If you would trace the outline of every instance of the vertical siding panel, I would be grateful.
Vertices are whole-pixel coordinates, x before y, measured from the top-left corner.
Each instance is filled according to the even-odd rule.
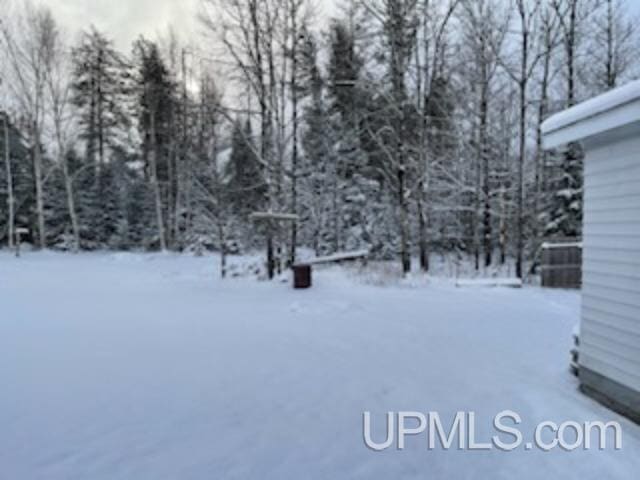
[[[584,246],[583,299],[581,362],[585,367],[640,392],[640,342],[627,342],[628,338],[637,338],[640,331],[640,294],[633,284],[636,278],[640,278],[640,214],[640,135],[629,135],[606,144],[602,139],[597,146],[587,144],[585,165]],[[625,341],[624,348],[615,348],[615,338]]]

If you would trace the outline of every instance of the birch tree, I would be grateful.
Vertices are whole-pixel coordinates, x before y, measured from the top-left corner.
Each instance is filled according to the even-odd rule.
[[[219,162],[221,128],[223,119],[221,97],[210,72],[205,71],[201,73],[197,124],[199,140],[198,154],[200,167],[194,178],[196,183],[195,190],[202,203],[202,212],[205,218],[215,226],[215,232],[220,253],[220,274],[222,279],[227,276],[228,236],[230,217],[228,198],[225,191],[221,168]]]
[[[21,11],[11,13],[12,23],[0,23],[0,33],[4,41],[2,45],[7,65],[7,81],[8,89],[25,123],[25,133],[27,134],[33,167],[38,238],[38,246],[46,249],[47,239],[45,221],[45,172],[43,172],[43,134],[45,118],[46,72],[46,59],[50,37],[49,32],[54,22],[51,11],[43,7],[33,5],[30,1],[26,1]]]
[[[3,144],[4,148],[2,154],[3,155],[6,184],[6,199],[8,215],[7,222],[7,227],[8,245],[11,250],[13,248],[15,236],[14,230],[15,226],[15,201],[13,185],[13,177],[11,161],[10,128],[10,121],[8,111],[0,111],[0,115],[2,115],[2,126]],[[0,0],[0,8],[4,12],[0,14],[0,28],[5,20],[3,15],[6,9],[6,1]],[[4,60],[0,65],[0,87],[3,87],[4,75],[4,71],[6,66]]]
[[[11,148],[10,125],[10,120],[7,112],[0,112],[3,121],[4,149],[3,155],[5,168],[5,172],[7,195],[7,209],[8,211],[7,226],[8,246],[13,250],[15,237],[15,199],[13,183],[13,175],[11,161]]]
[[[73,251],[78,252],[80,248],[80,228],[77,209],[73,175],[71,171],[67,154],[75,145],[77,138],[72,132],[73,126],[73,113],[71,109],[71,101],[72,81],[70,68],[70,60],[66,46],[63,42],[61,33],[56,24],[52,23],[49,28],[48,33],[47,50],[45,56],[45,72],[48,108],[48,113],[51,119],[56,156],[56,164],[62,169],[65,186],[66,202],[72,229],[73,239]]]

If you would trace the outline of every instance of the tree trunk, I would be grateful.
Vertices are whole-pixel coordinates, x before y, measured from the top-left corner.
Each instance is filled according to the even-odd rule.
[[[504,266],[506,262],[507,250],[507,232],[506,211],[505,188],[501,186],[500,193],[500,207],[501,211],[500,218],[500,236],[499,240],[500,248],[500,264]]]
[[[36,203],[38,232],[38,244],[40,249],[46,249],[46,233],[44,207],[44,193],[42,169],[42,153],[40,143],[40,134],[38,126],[34,126],[33,162],[35,182]]]
[[[429,169],[429,157],[427,139],[427,131],[429,127],[429,121],[428,117],[429,109],[429,94],[426,90],[422,93],[419,89],[418,95],[424,97],[422,104],[422,122],[420,133],[420,140],[418,174],[417,200],[416,204],[417,208],[418,224],[418,242],[420,265],[421,270],[426,273],[429,271],[430,266],[429,261],[430,251],[429,247],[428,230],[430,216],[428,212],[429,206],[429,200],[427,194],[427,189]],[[425,55],[428,60],[428,47],[425,45]],[[427,82],[428,72],[425,72],[424,79],[425,83]],[[427,59],[424,63],[428,63]]]
[[[492,239],[493,234],[492,229],[491,200],[491,182],[489,158],[488,137],[488,87],[489,89],[488,80],[487,65],[483,65],[483,81],[481,97],[480,113],[481,117],[480,122],[480,148],[482,167],[483,226],[483,236],[484,264],[486,268],[492,265],[493,248]]]
[[[63,119],[62,119],[60,106],[58,103],[58,97],[54,95],[56,99],[53,103],[57,103],[54,108],[54,119],[56,138],[58,149],[58,162],[62,167],[63,176],[64,178],[67,208],[71,223],[74,240],[73,250],[76,254],[80,249],[80,230],[78,217],[75,200],[72,175],[70,174],[68,161],[65,149],[65,143],[63,139],[62,125]]]
[[[526,90],[527,84],[526,79],[523,79],[520,86],[520,144],[519,149],[518,172],[517,201],[517,241],[516,264],[516,276],[521,279],[523,278],[524,237],[524,164],[526,152],[526,115],[527,111],[526,98]],[[526,62],[526,54],[522,57]]]
[[[63,169],[63,173],[65,184],[65,188],[67,200],[67,206],[72,226],[72,230],[74,238],[74,252],[78,252],[80,248],[80,231],[79,224],[75,202],[72,176],[70,175],[68,163],[63,152],[61,160]]]
[[[213,132],[214,138],[212,148],[213,178],[214,184],[214,192],[215,214],[217,226],[220,251],[220,270],[221,278],[225,279],[227,275],[227,251],[226,216],[224,212],[222,193],[223,185],[219,171],[218,158],[218,139],[214,128]]]
[[[163,252],[167,250],[163,213],[162,200],[158,176],[157,169],[157,146],[155,122],[155,111],[150,111],[150,129],[151,145],[149,154],[150,156],[150,172],[152,185],[154,193],[155,209],[160,248]]]
[[[166,201],[167,206],[166,219],[166,239],[168,248],[174,248],[175,244],[175,205],[177,198],[175,194],[176,174],[176,160],[177,150],[175,135],[171,134],[168,140],[168,157],[166,161],[167,169],[167,178]],[[172,118],[169,127],[171,132],[175,132],[175,125]]]
[[[225,279],[227,275],[227,258],[226,237],[224,227],[220,225],[219,230],[219,236],[221,244],[221,256],[220,261],[221,279]]]
[[[410,273],[411,269],[411,258],[409,248],[408,233],[408,206],[405,193],[405,172],[403,166],[398,169],[398,193],[400,205],[400,225],[401,247],[401,262],[404,275]]]
[[[577,18],[578,0],[572,0],[570,9],[569,20],[569,28],[566,34],[565,45],[566,47],[568,72],[567,77],[567,108],[571,108],[575,103],[575,69],[576,41]]]
[[[105,129],[103,114],[103,80],[101,72],[102,72],[103,56],[104,54],[101,48],[99,53],[98,62],[100,66],[99,71],[100,73],[97,80],[97,115],[98,123],[97,127],[98,141],[98,152],[99,170],[101,170],[105,162],[105,144],[104,134],[105,136],[104,127]]]
[[[411,54],[411,44],[406,35],[413,35],[416,31],[406,30],[410,21],[408,13],[404,9],[407,5],[400,1],[395,0],[387,3],[390,26],[387,33],[390,41],[390,69],[394,107],[399,113],[391,119],[396,137],[393,154],[395,164],[399,213],[401,250],[400,254],[403,273],[408,274],[411,270],[411,255],[409,241],[409,231],[408,222],[409,216],[407,196],[407,158],[404,145],[407,140],[406,121],[408,117],[407,110],[407,98],[405,80],[405,76],[407,69],[407,62]]]
[[[340,195],[340,183],[338,163],[338,159],[336,159],[332,173],[333,173],[332,210],[332,216],[334,235],[333,241],[334,243],[334,253],[339,252],[341,247],[341,234],[340,236],[341,229],[339,201]]]
[[[9,122],[8,115],[4,114],[4,143],[5,149],[4,153],[6,174],[7,190],[8,222],[8,247],[13,250],[15,238],[15,201],[13,187],[13,179],[11,161],[11,150],[10,141]]]
[[[483,167],[482,160],[479,155],[476,160],[475,171],[476,169],[475,188],[475,202],[472,225],[473,231],[473,251],[476,272],[480,270],[480,246],[481,242],[480,225],[480,221],[482,209],[482,173]],[[479,135],[477,137],[479,140]]]
[[[96,153],[96,136],[97,138],[96,129],[96,115],[97,109],[96,107],[95,78],[92,73],[91,77],[90,100],[89,109],[88,132],[86,150],[87,161],[93,166],[94,178],[94,186],[96,186],[99,174],[98,161]]]
[[[191,170],[188,147],[188,91],[187,87],[188,79],[187,77],[186,50],[182,48],[181,57],[182,81],[183,81],[182,90],[182,130],[181,155],[181,164],[176,166],[176,190],[174,212],[174,235],[179,244],[179,248],[183,248],[183,236],[181,236],[181,212],[184,199],[189,197],[182,190],[190,187],[190,179],[186,178]]]
[[[606,86],[608,90],[615,88],[617,82],[615,64],[615,43],[614,26],[615,22],[613,0],[607,0],[607,50],[606,73]]]
[[[404,119],[406,115],[406,109],[404,105],[404,95],[399,95],[403,100],[401,125],[399,127],[400,131],[398,132],[399,140],[396,144],[398,193],[398,198],[400,213],[400,229],[401,251],[401,261],[403,273],[408,274],[411,270],[411,254],[409,249],[408,204],[406,196],[406,161],[404,149]]]
[[[292,47],[291,56],[292,60],[291,75],[292,116],[292,140],[291,177],[291,200],[292,214],[297,214],[298,206],[298,138],[299,119],[298,118],[298,93],[297,76],[298,65],[297,52],[298,38],[297,17],[298,13],[294,3],[291,13],[292,21],[292,29],[291,33],[292,41]],[[291,239],[289,263],[292,267],[296,260],[296,253],[298,238],[298,226],[296,221],[293,221],[291,229]]]
[[[272,210],[276,202],[273,196],[271,153],[272,117],[270,105],[269,92],[266,80],[263,49],[267,43],[264,38],[265,32],[260,22],[263,12],[259,11],[260,2],[256,0],[250,0],[248,5],[250,21],[250,31],[247,32],[247,36],[251,35],[252,47],[251,57],[254,61],[252,67],[255,77],[256,92],[259,104],[261,129],[260,134],[260,160],[263,166],[263,174],[267,189],[266,196],[267,209]],[[273,243],[273,232],[267,226],[267,272],[270,280],[275,276],[275,257]],[[271,55],[270,51],[266,53]]]
[[[269,221],[267,227],[267,273],[270,280],[275,277],[275,260],[273,238],[273,231],[272,226]]]
[[[540,222],[541,210],[541,197],[546,191],[546,174],[545,170],[547,161],[547,153],[543,145],[542,124],[546,118],[548,107],[549,82],[551,69],[552,41],[551,34],[552,36],[551,26],[545,25],[544,53],[542,79],[536,131],[536,155],[535,178],[534,217],[533,228],[533,238],[539,243],[539,238],[544,229]]]
[[[418,194],[416,203],[418,220],[419,235],[418,242],[420,262],[420,267],[423,272],[427,273],[429,270],[429,251],[427,235],[427,215],[423,199],[425,186],[425,181],[421,179],[418,186]]]
[[[524,257],[525,238],[524,199],[524,166],[526,158],[527,96],[528,81],[530,76],[529,69],[529,37],[530,33],[529,28],[527,11],[524,2],[521,0],[518,5],[521,27],[521,59],[520,72],[518,80],[519,94],[519,148],[517,178],[517,205],[516,274],[518,278],[523,279],[524,275],[523,267]]]

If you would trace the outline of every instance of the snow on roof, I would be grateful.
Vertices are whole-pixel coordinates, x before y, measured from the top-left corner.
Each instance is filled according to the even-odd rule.
[[[545,146],[550,149],[562,144],[580,140],[636,121],[640,121],[640,79],[626,85],[589,100],[557,114],[545,121],[542,126],[542,131],[545,138]],[[615,117],[610,115],[616,113]]]
[[[583,243],[581,242],[568,242],[556,243],[546,242],[542,244],[541,248],[544,249],[550,249],[571,248],[583,248]]]

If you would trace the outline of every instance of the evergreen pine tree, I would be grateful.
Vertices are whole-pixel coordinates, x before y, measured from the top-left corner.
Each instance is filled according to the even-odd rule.
[[[141,141],[140,148],[147,178],[151,184],[154,194],[154,203],[157,246],[162,249],[167,247],[169,239],[170,202],[169,197],[175,193],[170,187],[175,186],[176,158],[176,149],[174,125],[177,100],[176,85],[161,55],[157,44],[141,38],[134,45],[134,52],[136,71],[135,78],[136,110],[137,126]]]
[[[237,119],[233,126],[231,142],[231,154],[225,168],[225,172],[228,200],[231,204],[234,212],[239,215],[246,216],[255,211],[259,210],[265,201],[266,189],[253,139],[251,124],[248,120],[243,123]]]
[[[82,159],[74,155],[72,162],[79,173],[76,180],[82,247],[93,249],[108,246],[112,222],[113,212],[109,193],[114,187],[110,182],[111,163],[115,152],[123,149],[128,137],[130,121],[127,107],[130,90],[130,74],[128,65],[124,59],[115,49],[111,40],[93,27],[88,31],[84,32],[78,45],[73,50],[73,73],[72,100],[78,113],[79,138],[84,142],[84,155]]]

